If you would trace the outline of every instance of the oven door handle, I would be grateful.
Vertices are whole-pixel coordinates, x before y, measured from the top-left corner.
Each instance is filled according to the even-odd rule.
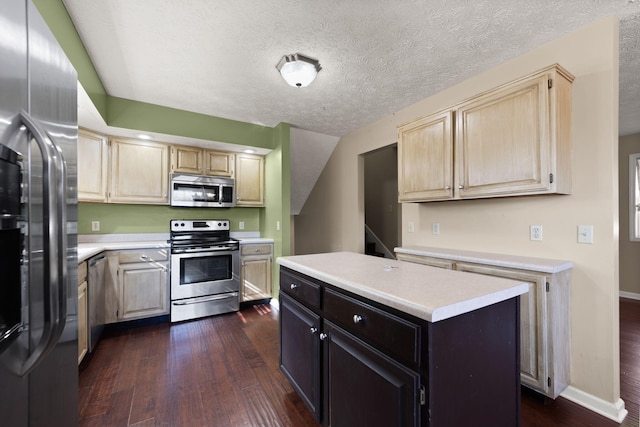
[[[181,305],[179,306],[189,305],[207,302],[216,301],[238,296],[238,294],[234,292],[234,293],[227,294],[215,296],[192,299],[185,301],[173,301],[172,304],[175,305]]]
[[[202,249],[187,249],[173,248],[172,251],[173,254],[195,253],[210,252],[233,251],[238,250],[238,247],[225,246],[223,247],[207,248],[207,249],[203,251]]]

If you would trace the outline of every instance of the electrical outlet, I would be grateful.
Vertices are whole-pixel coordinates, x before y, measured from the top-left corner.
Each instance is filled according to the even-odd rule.
[[[408,221],[408,231],[409,233],[413,233],[415,231],[414,222],[410,221],[409,223]]]
[[[579,225],[578,228],[578,243],[591,244],[593,244],[593,226],[589,225]]]
[[[91,230],[94,231],[100,231],[100,221],[92,221],[91,224]]]
[[[435,235],[439,235],[440,233],[440,224],[438,223],[432,223],[432,234]]]
[[[543,239],[542,229],[542,225],[531,225],[530,228],[530,240],[533,241],[542,241]]]
[[[244,221],[239,221],[239,228],[240,230],[244,230],[245,225]]]

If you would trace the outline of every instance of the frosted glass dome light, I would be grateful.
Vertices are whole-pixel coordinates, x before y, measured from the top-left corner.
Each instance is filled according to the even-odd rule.
[[[284,55],[276,66],[276,67],[284,79],[290,86],[297,87],[306,87],[314,80],[321,68],[318,60],[299,54]]]

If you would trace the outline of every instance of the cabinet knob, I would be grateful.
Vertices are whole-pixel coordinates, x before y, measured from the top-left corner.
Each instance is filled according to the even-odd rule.
[[[290,285],[290,289],[293,290],[297,289],[299,286],[297,284],[291,283]]]
[[[464,185],[459,185],[458,188],[460,189],[464,189],[465,188]]]
[[[318,329],[314,327],[311,327],[310,330],[310,332],[312,335],[317,333]]]
[[[362,323],[364,321],[363,317],[357,314],[354,314],[353,317],[353,322],[356,324]]]
[[[146,255],[141,255],[141,259],[146,260],[147,260],[150,258]]]
[[[327,339],[328,337],[329,336],[325,333],[320,333],[319,337],[321,341],[323,341]]]
[[[260,251],[259,250],[257,247],[255,250],[256,253]]]
[[[452,187],[448,185],[446,187],[445,185],[445,190],[448,191],[450,191]]]

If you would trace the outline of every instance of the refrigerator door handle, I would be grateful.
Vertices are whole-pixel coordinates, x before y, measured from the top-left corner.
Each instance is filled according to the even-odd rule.
[[[9,368],[21,377],[32,371],[55,346],[61,335],[65,325],[67,311],[66,300],[66,281],[68,275],[66,260],[67,246],[66,219],[66,165],[61,151],[54,143],[48,135],[28,113],[22,110],[14,117],[0,142],[12,149],[23,133],[22,125],[30,132],[42,153],[43,169],[43,222],[45,270],[44,275],[44,326],[42,336],[31,354],[23,361],[15,361]]]

